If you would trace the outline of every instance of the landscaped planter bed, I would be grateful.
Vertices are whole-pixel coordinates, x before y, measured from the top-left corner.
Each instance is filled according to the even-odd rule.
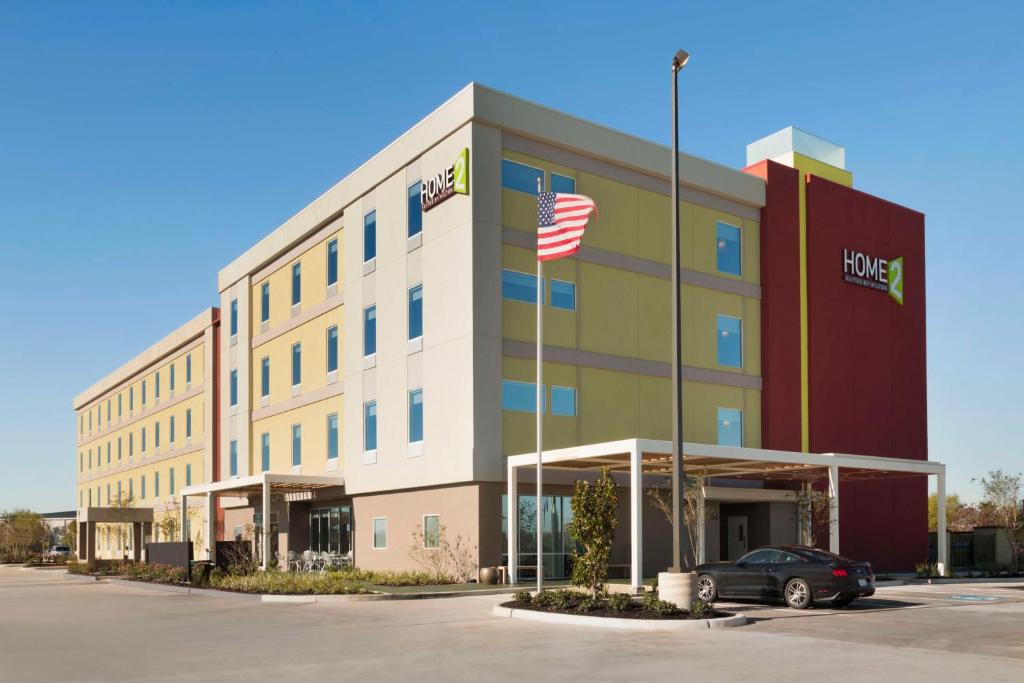
[[[504,608],[554,614],[565,614],[601,618],[633,619],[648,620],[665,620],[672,621],[717,618],[731,617],[734,613],[712,610],[710,614],[698,617],[693,617],[689,611],[681,610],[674,614],[664,614],[654,611],[640,609],[639,606],[623,611],[618,611],[608,607],[604,607],[592,610],[582,611],[573,608],[563,609],[539,607],[531,605],[525,606],[517,605],[513,600],[500,604]]]

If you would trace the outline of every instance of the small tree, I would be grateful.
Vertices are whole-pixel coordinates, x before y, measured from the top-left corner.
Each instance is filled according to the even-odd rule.
[[[609,558],[617,520],[618,498],[614,481],[605,467],[596,482],[577,481],[571,503],[573,518],[568,526],[572,536],[583,548],[583,554],[573,549],[574,563],[572,573],[572,583],[590,590],[595,599],[601,592],[607,579]]]
[[[421,525],[417,525],[413,533],[413,542],[408,551],[410,558],[439,583],[449,583],[466,582],[477,576],[476,546],[469,543],[461,534],[456,536],[454,541],[449,540],[446,525],[440,525],[437,537],[428,539]]]
[[[118,496],[111,506],[115,511],[115,515],[118,520],[114,527],[114,536],[118,553],[121,557],[122,561],[127,561],[128,557],[128,548],[131,541],[131,531],[132,527],[130,510],[132,509],[134,502],[134,496],[126,495]]]
[[[1020,568],[1021,551],[1024,546],[1024,514],[1022,514],[1021,491],[1024,480],[1020,474],[1012,475],[999,470],[989,472],[987,477],[977,480],[982,488],[982,509],[988,513],[997,526],[1005,529],[1011,552],[1011,560],[1014,572]]]
[[[810,486],[804,486],[796,495],[798,525],[801,545],[812,547],[816,546],[818,541],[817,534],[819,529],[828,526],[835,508],[834,499],[826,492],[817,490]]]
[[[703,495],[703,477],[688,475],[684,475],[683,495],[684,499],[683,511],[684,515],[684,522],[689,542],[691,558],[696,565],[696,558],[699,535],[699,528],[712,518],[712,514],[702,499]],[[655,508],[661,511],[666,518],[671,528],[673,524],[673,509],[670,489],[652,488],[647,490],[646,495]]]

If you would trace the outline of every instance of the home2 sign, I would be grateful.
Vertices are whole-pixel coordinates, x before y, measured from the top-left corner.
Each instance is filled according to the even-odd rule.
[[[433,208],[456,194],[469,195],[469,148],[464,148],[452,164],[434,176],[424,180],[421,184],[421,207],[424,212]]]
[[[843,279],[847,282],[885,292],[899,305],[903,305],[904,299],[904,278],[903,257],[888,259],[875,257],[853,250],[843,249]]]

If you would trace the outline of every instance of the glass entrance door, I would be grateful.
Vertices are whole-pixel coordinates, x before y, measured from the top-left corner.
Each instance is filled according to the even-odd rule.
[[[313,509],[310,514],[310,550],[317,552],[333,552],[343,555],[348,553],[351,548],[351,506],[337,506],[336,507]]]

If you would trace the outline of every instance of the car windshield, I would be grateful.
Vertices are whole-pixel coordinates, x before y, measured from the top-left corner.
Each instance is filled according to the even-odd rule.
[[[849,561],[845,557],[822,550],[811,548],[802,548],[799,552],[815,560],[826,563],[837,562],[844,562]]]

